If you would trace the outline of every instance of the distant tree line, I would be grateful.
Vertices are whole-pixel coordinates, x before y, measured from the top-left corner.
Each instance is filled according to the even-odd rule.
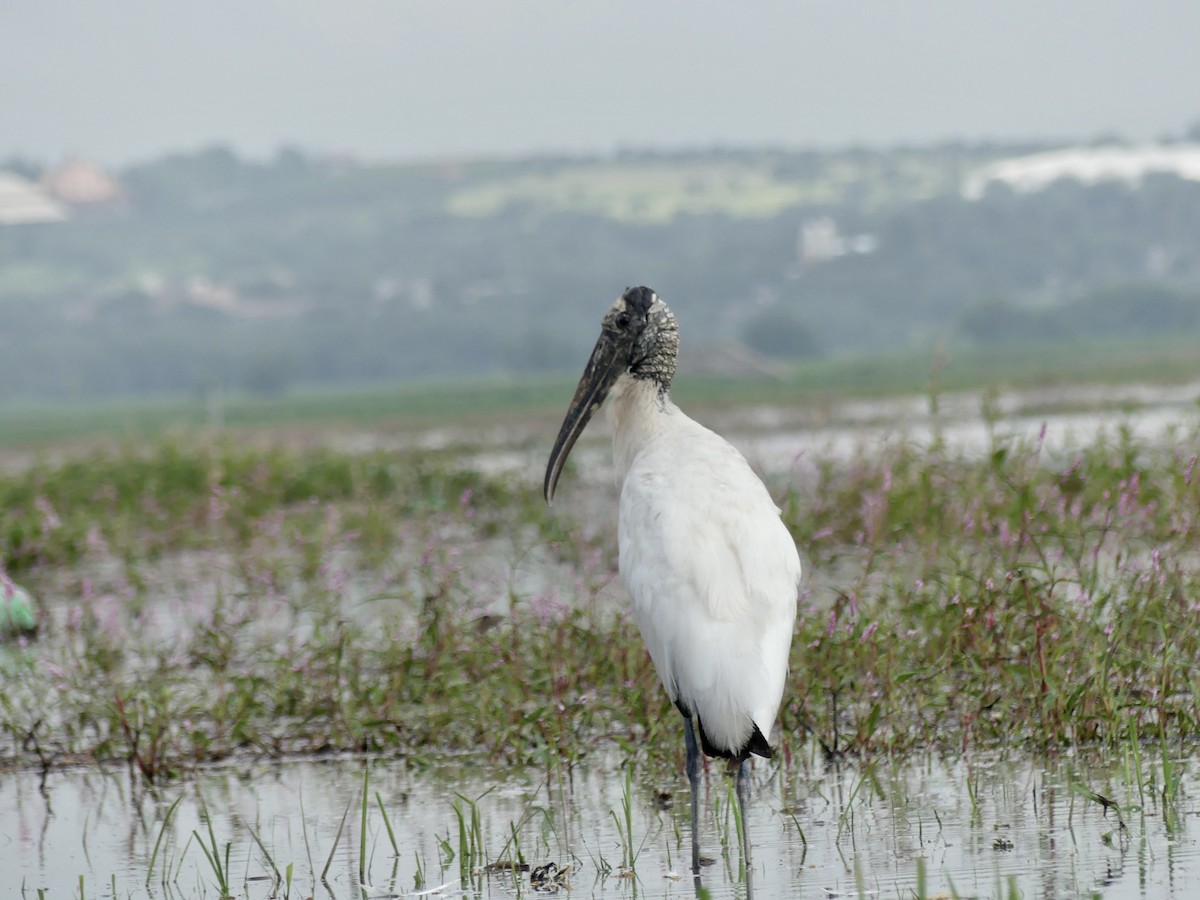
[[[1155,175],[1138,187],[1061,182],[1032,195],[997,188],[976,202],[957,196],[954,177],[931,199],[911,199],[912,173],[961,173],[1014,147],[947,145],[923,149],[801,152],[732,150],[648,156],[658,163],[678,158],[756,165],[782,179],[807,179],[816,198],[762,217],[691,213],[653,224],[511,202],[494,215],[470,217],[450,213],[447,200],[466,187],[548,175],[584,164],[612,168],[647,162],[647,154],[630,151],[613,159],[548,158],[463,164],[367,167],[286,150],[267,162],[249,162],[222,148],[174,156],[118,173],[130,199],[124,209],[57,225],[0,229],[0,399],[107,396],[150,391],[179,393],[225,386],[270,393],[296,386],[576,369],[594,338],[602,310],[625,285],[647,282],[665,294],[679,315],[687,348],[741,341],[765,355],[785,359],[829,353],[877,353],[947,341],[978,344],[1200,332],[1200,183]],[[876,249],[803,265],[796,244],[802,225],[813,217],[830,217],[842,233],[872,235]],[[830,174],[861,166],[863,181],[846,185]]]
[[[1111,286],[1083,293],[1063,303],[1047,307],[1032,307],[997,298],[980,302],[964,309],[958,319],[958,325],[965,336],[982,345],[997,345],[1056,343],[1088,339],[1140,338],[1200,333],[1200,288],[1178,288],[1150,283]]]

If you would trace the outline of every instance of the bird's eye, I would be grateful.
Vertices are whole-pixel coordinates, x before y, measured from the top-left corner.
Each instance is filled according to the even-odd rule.
[[[616,324],[618,328],[624,330],[630,325],[630,317],[628,313],[622,312],[616,317]]]

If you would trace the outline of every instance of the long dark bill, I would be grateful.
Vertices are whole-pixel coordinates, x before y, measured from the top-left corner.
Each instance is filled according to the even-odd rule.
[[[551,503],[558,480],[569,453],[592,416],[602,404],[610,389],[627,365],[622,359],[618,344],[607,334],[602,332],[581,378],[559,432],[548,462],[544,484],[544,494],[547,504]]]

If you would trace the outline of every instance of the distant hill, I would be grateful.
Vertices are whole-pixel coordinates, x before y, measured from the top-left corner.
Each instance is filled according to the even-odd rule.
[[[995,176],[1020,157],[1068,150],[1051,144],[947,144],[879,150],[716,149],[683,153],[630,152],[604,157],[547,157],[384,165],[282,152],[267,163],[244,160],[219,146],[110,173],[119,201],[61,222],[0,226],[0,400],[195,391],[221,386],[272,393],[296,384],[342,384],[481,374],[572,371],[580,365],[608,302],[627,284],[650,283],[672,301],[688,346],[744,344],[777,360],[833,353],[870,353],[950,342],[962,346],[1094,336],[1097,330],[1144,335],[1193,327],[1187,313],[1200,288],[1200,182],[1155,170],[1131,181],[1056,179],[1031,192]],[[1109,314],[1089,316],[1094,302]],[[22,161],[22,175],[40,176]]]

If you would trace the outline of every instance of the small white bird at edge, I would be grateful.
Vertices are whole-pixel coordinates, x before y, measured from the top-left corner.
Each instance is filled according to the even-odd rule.
[[[665,689],[683,716],[691,797],[692,871],[699,874],[698,803],[700,752],[729,760],[736,769],[745,867],[750,888],[750,841],[745,819],[749,797],[749,755],[773,756],[769,741],[784,691],[801,571],[797,548],[770,494],[741,454],[721,437],[688,417],[671,400],[668,392],[675,373],[679,342],[677,320],[653,289],[628,288],[604,316],[600,334],[558,434],[545,474],[544,495],[550,503],[567,456],[593,414],[608,399],[620,500],[618,533],[620,574],[632,596],[634,617]]]

